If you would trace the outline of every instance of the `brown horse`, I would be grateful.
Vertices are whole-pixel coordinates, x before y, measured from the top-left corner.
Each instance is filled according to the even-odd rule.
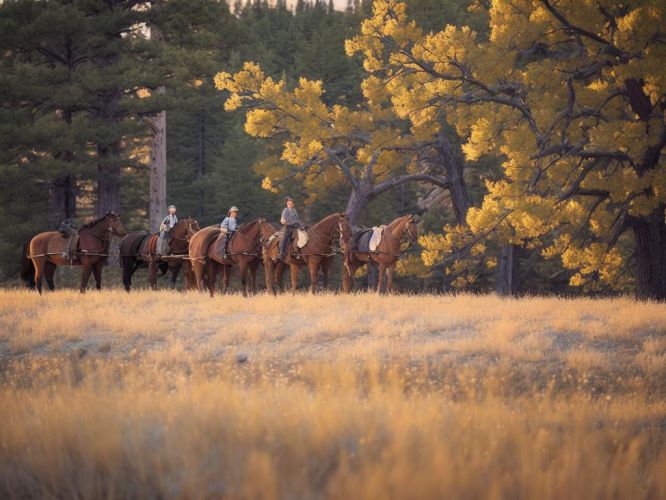
[[[401,247],[402,241],[407,234],[412,243],[416,244],[418,238],[417,227],[412,215],[406,215],[396,219],[385,228],[380,242],[375,251],[359,251],[357,246],[359,233],[356,233],[350,247],[350,251],[345,253],[345,262],[343,272],[343,288],[344,292],[350,292],[353,286],[354,276],[358,268],[366,264],[375,263],[379,266],[378,278],[376,288],[377,294],[382,291],[384,275],[388,273],[387,282],[387,291],[391,292],[393,288],[393,276],[396,264],[402,252]]]
[[[264,250],[264,264],[266,276],[266,285],[269,292],[274,294],[274,285],[281,285],[284,268],[287,264],[290,268],[292,292],[297,289],[298,273],[302,267],[307,266],[309,271],[311,292],[316,293],[319,269],[323,270],[326,286],[328,281],[328,273],[334,256],[338,251],[333,244],[339,236],[342,248],[350,241],[352,232],[346,214],[341,212],[332,214],[306,229],[308,241],[304,247],[299,249],[297,243],[297,236],[293,239],[286,257],[283,261],[279,256],[279,238],[272,238]]]
[[[157,254],[156,248],[158,233],[149,234],[144,231],[130,233],[123,238],[120,243],[121,264],[123,271],[123,284],[126,291],[130,292],[132,276],[137,269],[148,266],[149,270],[148,277],[151,288],[157,289],[157,274],[158,268],[163,271],[163,275],[171,269],[171,289],[175,288],[176,281],[181,268],[185,265],[186,283],[186,288],[189,288],[188,263],[184,262],[184,258],[188,256],[188,244],[190,239],[200,228],[197,220],[191,217],[186,217],[178,221],[170,231],[171,237],[169,243],[170,255],[164,256]]]
[[[211,298],[214,293],[218,270],[223,272],[222,287],[223,293],[228,290],[231,274],[232,266],[238,266],[244,295],[253,294],[256,288],[256,272],[261,260],[261,249],[263,245],[276,230],[262,218],[243,225],[230,237],[225,258],[220,255],[220,246],[222,242],[222,234],[220,228],[216,226],[205,228],[194,236],[190,243],[190,260],[200,291],[207,285]],[[248,284],[248,270],[250,279]]]
[[[75,258],[70,258],[66,255],[67,247],[67,240],[57,231],[39,233],[30,240],[29,247],[29,254],[26,258],[30,257],[34,271],[34,278],[37,289],[41,295],[42,289],[42,279],[45,278],[49,289],[54,290],[53,276],[58,265],[77,266],[82,266],[82,274],[80,286],[80,291],[85,292],[91,271],[94,275],[97,289],[101,289],[102,268],[109,254],[109,249],[112,236],[122,237],[126,234],[118,215],[109,211],[107,214],[81,227],[79,231],[79,241]]]

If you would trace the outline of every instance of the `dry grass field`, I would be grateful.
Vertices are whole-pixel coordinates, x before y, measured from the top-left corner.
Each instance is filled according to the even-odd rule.
[[[421,498],[666,499],[666,306],[618,300],[531,298],[512,301],[491,296],[260,296],[249,298],[170,292],[57,292],[43,296],[21,291],[0,291],[0,498],[273,498],[416,499]]]

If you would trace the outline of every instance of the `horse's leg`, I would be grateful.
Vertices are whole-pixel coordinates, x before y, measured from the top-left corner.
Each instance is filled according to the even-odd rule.
[[[353,262],[348,262],[350,263],[345,264],[343,268],[343,290],[348,293],[352,291],[354,284],[354,279],[357,268],[358,270],[358,265]]]
[[[121,257],[122,271],[122,279],[124,288],[126,292],[130,292],[131,286],[131,279],[134,272],[137,268],[137,259],[133,257],[125,256],[127,257]]]
[[[152,290],[157,290],[157,281],[158,263],[153,255],[149,261],[149,284]]]
[[[327,259],[323,259],[321,266],[322,276],[322,285],[324,290],[328,290],[329,273],[332,261],[332,259],[330,258],[325,258]]]
[[[386,270],[386,266],[385,262],[381,261],[380,260],[377,280],[376,293],[381,295],[383,286],[385,272]]]
[[[80,293],[84,293],[86,290],[90,275],[92,271],[92,266],[90,262],[90,258],[84,254],[81,258],[82,272],[80,287]]]
[[[250,277],[250,285],[251,293],[253,296],[256,292],[256,277],[258,269],[259,264],[259,260],[258,259],[254,259],[250,265],[249,267]]]
[[[102,259],[100,259],[92,265],[92,268],[94,276],[96,283],[96,289],[101,291],[102,277],[103,265],[104,263]]]
[[[171,283],[171,288],[172,290],[176,288],[176,283],[181,267],[181,263],[177,263],[173,266],[172,270]]]
[[[298,283],[298,273],[299,269],[298,265],[294,264],[290,264],[291,284],[291,286],[292,292],[296,292]]]
[[[56,265],[50,261],[46,261],[44,269],[44,276],[46,280],[48,287],[50,291],[54,291],[55,288],[54,283],[54,274],[56,269]]]
[[[247,279],[248,265],[247,261],[243,258],[239,259],[239,271],[242,288],[242,293],[244,297],[247,297]]]
[[[46,264],[46,257],[37,257],[32,259],[33,263],[35,272],[34,277],[35,282],[37,290],[38,290],[39,294],[42,294],[44,269]]]
[[[275,276],[275,263],[269,258],[264,259],[264,271],[265,283],[267,292],[271,294],[275,294],[275,290],[273,285],[273,281]]]
[[[396,265],[396,263],[393,263],[387,267],[387,293],[390,293],[389,294],[393,292],[393,283],[394,273]]]
[[[210,297],[214,296],[216,277],[217,279],[217,267],[218,267],[217,263],[210,259],[207,265],[208,286]]]
[[[321,260],[318,256],[311,256],[308,260],[308,266],[310,277],[310,290],[313,295],[317,292],[318,282],[318,276]]]
[[[283,284],[284,274],[287,268],[287,264],[279,260],[277,264],[278,268],[278,272],[276,275],[277,283],[281,292],[285,290],[285,288]],[[297,271],[298,273],[298,268]]]

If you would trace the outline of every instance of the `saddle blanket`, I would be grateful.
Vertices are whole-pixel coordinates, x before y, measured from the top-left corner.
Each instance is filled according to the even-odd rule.
[[[309,237],[306,231],[299,229],[296,231],[298,232],[298,236],[297,245],[299,249],[303,248],[308,242],[309,241]]]
[[[372,235],[370,239],[369,246],[370,251],[372,252],[376,251],[377,248],[382,239],[383,233],[386,227],[387,226],[383,225],[378,227],[376,226],[372,228]]]
[[[309,237],[306,231],[299,229],[297,231],[298,234],[297,239],[297,245],[299,249],[304,247],[309,241]],[[280,238],[282,234],[282,230],[273,233],[268,241],[268,246],[276,239]]]

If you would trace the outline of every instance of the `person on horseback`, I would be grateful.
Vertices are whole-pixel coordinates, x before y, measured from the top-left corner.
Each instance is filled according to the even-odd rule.
[[[168,242],[169,238],[168,238],[170,230],[173,228],[178,221],[176,214],[177,209],[175,205],[170,205],[168,208],[168,215],[163,220],[160,226],[160,233],[157,244],[157,253],[161,255],[165,255],[169,253]]]
[[[226,258],[228,244],[231,239],[232,235],[236,232],[237,228],[237,218],[239,210],[236,206],[232,206],[228,212],[228,216],[224,218],[220,225],[223,240],[220,245],[220,253],[222,258]]]
[[[303,227],[303,223],[301,221],[295,208],[294,200],[291,196],[287,196],[285,199],[286,206],[281,213],[280,223],[282,224],[282,232],[279,249],[280,251],[280,258],[283,259],[286,257],[287,251],[292,238],[293,231]]]
[[[63,258],[71,260],[76,259],[77,249],[79,237],[78,233],[78,229],[76,226],[76,222],[72,219],[66,219],[61,222],[58,230],[64,238],[68,239],[67,247],[68,251],[63,254]]]

